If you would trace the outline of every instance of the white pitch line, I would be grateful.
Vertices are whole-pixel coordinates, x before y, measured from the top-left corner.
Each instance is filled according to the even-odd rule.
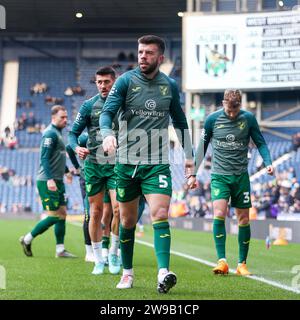
[[[278,288],[298,294],[300,294],[300,290],[297,289],[271,280],[265,279],[265,278],[252,275],[253,276],[246,276],[246,278],[262,282]],[[186,254],[172,250],[171,249],[171,254],[179,256],[187,259],[192,260],[211,267],[214,267],[216,264],[206,260],[199,258]],[[134,240],[138,243],[152,248],[155,246],[152,244],[144,241],[138,240]],[[229,269],[229,272],[234,274],[236,270],[232,269]]]
[[[246,276],[246,278],[254,280],[265,283],[272,286],[288,291],[298,294],[300,294],[300,290],[299,290],[295,288],[284,285],[275,281],[269,280],[262,277],[260,277],[252,275],[253,276]],[[188,259],[189,260],[195,261],[208,266],[213,267],[216,265],[216,264],[206,260],[186,254],[172,250],[171,249],[171,254]],[[135,242],[149,247],[154,248],[154,245],[151,243],[136,239]],[[76,222],[68,222],[76,226],[82,226],[82,223]],[[229,269],[229,272],[234,274],[236,270],[232,269]]]

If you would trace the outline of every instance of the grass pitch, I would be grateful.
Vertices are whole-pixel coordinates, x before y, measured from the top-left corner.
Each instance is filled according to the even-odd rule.
[[[133,288],[129,290],[114,289],[121,276],[109,274],[108,270],[101,276],[92,275],[93,264],[84,262],[85,253],[82,228],[77,225],[67,223],[67,230],[65,246],[70,251],[79,257],[75,259],[55,259],[55,244],[54,231],[50,230],[35,239],[32,246],[34,257],[30,258],[25,256],[18,241],[19,237],[32,229],[37,221],[0,220],[0,265],[6,269],[6,289],[0,289],[0,300],[22,299],[29,300],[41,299],[52,300],[125,300],[201,300],[230,299],[234,300],[271,299],[281,300],[286,299],[300,299],[300,294],[295,293],[251,279],[241,277],[231,274],[227,276],[216,276],[212,274],[211,267],[192,260],[187,257],[171,256],[171,270],[177,274],[178,284],[166,295],[159,295],[156,290],[156,278],[157,272],[154,252],[153,248],[137,243],[135,244],[134,265],[135,279]],[[292,288],[293,279],[298,275],[292,272],[293,267],[300,264],[300,244],[290,244],[285,247],[278,247],[272,246],[268,251],[265,247],[264,241],[252,239],[249,252],[248,265],[251,272],[258,276]],[[172,229],[172,250],[212,262],[216,262],[216,257],[212,235],[207,233]],[[237,237],[227,235],[227,251],[228,261],[231,268],[236,268],[238,252]],[[138,239],[152,244],[152,227],[145,226],[145,236]]]

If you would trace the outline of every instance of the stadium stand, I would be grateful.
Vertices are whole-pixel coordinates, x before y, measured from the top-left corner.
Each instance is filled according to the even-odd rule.
[[[19,72],[17,119],[25,118],[27,122],[29,113],[33,111],[36,127],[33,131],[27,127],[17,130],[15,134],[17,138],[19,149],[13,150],[1,149],[0,156],[1,171],[3,168],[12,169],[15,173],[15,177],[7,181],[1,177],[0,188],[1,202],[11,211],[15,203],[28,203],[34,212],[40,212],[41,208],[37,200],[37,196],[34,184],[28,186],[24,177],[36,175],[38,162],[38,150],[42,129],[49,123],[51,106],[56,102],[52,100],[45,102],[47,96],[63,99],[62,104],[66,106],[69,114],[70,124],[74,119],[75,115],[82,102],[97,93],[95,86],[92,81],[94,73],[102,65],[114,65],[120,75],[135,64],[136,58],[129,55],[135,51],[136,41],[122,39],[111,41],[90,39],[79,43],[72,40],[64,41],[26,40],[26,46],[50,53],[57,58],[31,56],[27,54],[19,58],[20,65]],[[285,172],[291,167],[295,167],[295,178],[300,181],[299,150],[292,152],[293,147],[292,140],[273,134],[269,131],[262,131],[269,146],[273,159],[278,159],[285,155],[291,155],[277,167],[278,172]],[[261,113],[262,121],[298,106],[300,100],[299,91],[295,90],[279,92],[260,92],[262,106]],[[182,67],[181,50],[182,42],[176,38],[168,43],[170,49],[169,56],[172,60],[174,65],[170,75],[174,78],[180,89],[182,84]],[[214,11],[228,13],[237,11],[236,0],[217,0],[215,9],[212,1],[203,0],[199,4],[199,9],[204,12]],[[74,213],[82,212],[82,207],[78,185],[77,176],[71,186],[67,186],[69,196],[69,207]],[[218,93],[202,93],[200,102],[205,109],[205,116],[215,110],[220,103],[222,96]],[[182,164],[174,162],[171,166],[173,178],[173,185],[175,192],[180,192],[183,188],[182,183],[184,176]],[[251,148],[249,155],[249,175],[255,174],[261,165],[260,157],[256,148]],[[299,131],[299,128],[288,127],[276,128],[276,131],[290,137]],[[300,118],[300,110],[290,113],[275,120],[287,121]],[[277,2],[273,0],[262,1],[262,10],[276,10]],[[34,93],[30,90],[36,83],[44,83],[48,86],[44,93]],[[73,94],[65,95],[66,88],[78,86],[83,89],[84,94],[80,95]],[[7,46],[12,50],[20,50],[18,41],[11,41],[3,40],[3,47]],[[209,170],[203,170],[198,175],[200,182],[204,184],[209,181]],[[257,0],[246,0],[248,11],[257,11]],[[170,150],[170,157],[174,159],[182,157],[182,152],[176,147]],[[273,179],[263,175],[252,182],[265,184]],[[293,0],[285,0],[285,8],[291,8],[298,3]],[[78,50],[78,46],[84,51],[84,55],[71,55],[70,52]],[[0,58],[0,89],[2,86],[3,62]],[[185,102],[185,95],[182,91],[180,97],[183,106]],[[18,180],[22,182],[17,187],[12,185]],[[209,169],[209,160],[205,165]],[[248,97],[253,97],[251,92]],[[64,52],[69,52],[65,56]],[[70,58],[61,58],[66,56]]]
[[[64,96],[64,92],[68,86],[76,86],[76,65],[75,60],[61,58],[57,59],[51,58],[21,58],[20,61],[19,76],[18,93],[19,101],[23,102],[30,101],[32,105],[31,107],[26,107],[25,102],[18,106],[17,111],[16,118],[20,119],[24,114],[27,119],[30,112],[34,113],[35,120],[36,124],[45,125],[49,123],[51,107],[55,104],[63,104],[67,109],[69,116],[72,114],[72,97]],[[19,145],[22,147],[38,147],[41,134],[38,132],[33,133],[26,130],[21,130],[16,133],[19,140]],[[38,93],[33,92],[32,87],[38,83],[45,83],[48,89],[44,92]],[[57,98],[59,100],[51,99],[47,104],[45,98]]]
[[[20,213],[25,210],[38,214],[42,213],[42,209],[37,192],[35,182],[35,177],[38,171],[39,161],[39,152],[37,151],[25,149],[16,150],[2,149],[0,153],[0,198],[1,207],[4,207],[8,211],[14,212],[15,208],[19,208]],[[66,185],[66,188],[68,196],[68,209],[70,213],[81,214],[83,210],[79,185],[78,177],[74,177],[72,185]],[[67,165],[71,168],[71,163],[68,159]]]

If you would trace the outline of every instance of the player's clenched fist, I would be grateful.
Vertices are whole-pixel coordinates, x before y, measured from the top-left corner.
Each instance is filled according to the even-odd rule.
[[[90,152],[89,151],[87,148],[77,146],[75,150],[78,155],[80,159],[84,160]]]
[[[103,141],[103,150],[109,154],[113,154],[116,150],[117,146],[117,141],[115,137],[113,136],[107,136]]]

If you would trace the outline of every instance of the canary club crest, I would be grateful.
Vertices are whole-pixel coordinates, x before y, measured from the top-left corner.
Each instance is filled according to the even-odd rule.
[[[162,85],[159,86],[159,88],[162,96],[163,95],[164,96],[168,94],[168,86]]]
[[[225,73],[229,71],[233,64],[236,56],[236,37],[232,31],[233,30],[228,31],[216,30],[209,33],[201,34],[199,35],[198,42],[196,45],[196,55],[197,61],[200,66],[202,71],[213,77],[222,77]]]
[[[117,188],[118,195],[122,198],[125,196],[125,189],[123,188]]]

